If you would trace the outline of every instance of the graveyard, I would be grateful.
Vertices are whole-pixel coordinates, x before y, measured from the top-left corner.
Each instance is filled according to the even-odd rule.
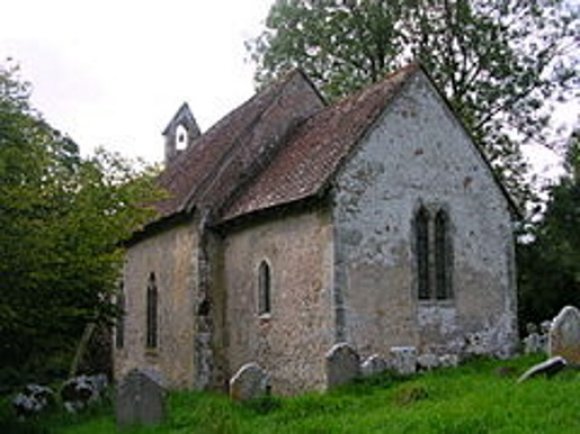
[[[518,385],[517,380],[529,367],[545,359],[545,355],[533,354],[506,361],[486,359],[475,359],[456,368],[447,368],[409,376],[397,376],[387,373],[358,380],[325,393],[311,393],[289,398],[268,397],[242,402],[232,400],[224,394],[185,391],[169,393],[166,398],[164,420],[157,425],[117,427],[111,399],[75,415],[64,412],[52,413],[16,426],[19,430],[11,431],[9,425],[2,426],[2,432],[67,434],[152,433],[377,433],[386,432],[457,433],[580,433],[580,423],[578,397],[580,393],[580,371],[567,369],[552,378],[534,378]]]

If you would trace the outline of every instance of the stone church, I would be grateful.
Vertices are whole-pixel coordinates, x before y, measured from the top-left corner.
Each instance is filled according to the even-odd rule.
[[[363,358],[374,353],[387,357],[392,346],[415,346],[420,353],[447,354],[487,353],[507,356],[517,341],[514,245],[512,224],[515,208],[487,162],[423,67],[412,64],[333,104],[328,105],[307,77],[298,69],[264,89],[202,133],[185,103],[164,130],[166,166],[158,181],[169,196],[157,205],[159,217],[128,240],[120,300],[126,316],[118,324],[114,362],[117,379],[135,367],[155,372],[171,388],[223,389],[232,375],[244,364],[255,361],[270,374],[273,393],[286,394],[326,388],[325,354],[335,343],[348,342]]]

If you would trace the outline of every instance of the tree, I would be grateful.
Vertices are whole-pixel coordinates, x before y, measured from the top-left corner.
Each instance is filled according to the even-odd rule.
[[[81,334],[86,322],[109,322],[116,313],[110,297],[116,289],[123,253],[119,243],[153,216],[153,211],[140,205],[159,196],[154,186],[151,170],[140,171],[117,155],[101,151],[89,158],[81,158],[78,147],[73,141],[50,126],[29,104],[28,85],[19,80],[15,67],[0,68],[0,228],[0,358],[3,368],[17,368],[19,372],[35,371],[48,364],[51,356],[69,358],[69,351]]]
[[[571,89],[578,85],[578,56],[573,56],[578,30],[577,12],[564,0],[388,0],[277,0],[269,11],[264,32],[246,45],[257,65],[256,80],[260,86],[295,67],[302,67],[329,100],[336,99],[413,60],[421,61],[447,98],[510,191],[522,202],[529,198],[525,176],[527,167],[522,157],[520,145],[532,141],[544,144],[552,103],[573,96]]]
[[[523,323],[531,321],[538,323],[544,320],[553,318],[563,306],[570,304],[580,307],[580,138],[580,129],[570,139],[565,166],[567,173],[558,184],[550,188],[550,197],[543,217],[533,228],[531,232],[534,238],[532,242],[521,245],[519,249],[520,287],[520,315]]]

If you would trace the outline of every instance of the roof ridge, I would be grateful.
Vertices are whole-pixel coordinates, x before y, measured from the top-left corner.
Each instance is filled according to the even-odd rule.
[[[193,186],[191,190],[187,195],[185,199],[179,206],[180,209],[186,209],[190,207],[190,203],[197,193],[203,194],[204,191],[207,191],[208,184],[210,184],[218,178],[217,174],[221,171],[231,155],[235,153],[243,139],[250,133],[268,108],[276,100],[278,95],[282,92],[283,86],[276,88],[272,84],[272,88],[265,89],[261,92],[255,94],[241,106],[233,111],[242,110],[244,106],[255,98],[268,92],[272,92],[268,101],[264,106],[245,127],[243,132],[236,137],[224,154],[220,156],[219,160],[214,166],[214,170],[208,171],[201,181],[196,185]],[[215,126],[229,116],[231,112],[215,124]]]
[[[298,127],[288,146],[278,152],[265,170],[248,183],[244,192],[230,203],[220,217],[222,223],[252,212],[287,203],[318,194],[327,187],[333,176],[340,168],[356,146],[388,105],[399,93],[412,76],[421,69],[417,63],[413,63],[388,74],[382,79],[353,93],[338,101],[319,110]],[[344,122],[340,121],[342,125],[333,125],[329,122],[349,116],[354,109],[357,113],[351,114],[362,115],[347,131],[342,131],[349,137],[337,136],[332,139],[325,133],[327,128],[344,128]],[[324,166],[318,168],[320,172],[313,177],[306,173],[309,181],[305,181],[304,177],[295,173],[297,169],[306,167],[304,152]],[[328,155],[328,160],[322,161],[315,155],[321,152]],[[280,187],[273,186],[281,176],[286,179]],[[289,169],[288,162],[280,161],[290,159],[294,165]],[[252,198],[257,195],[262,197],[261,202]],[[319,146],[330,146],[328,150],[323,151]],[[276,170],[282,170],[283,175],[276,175]],[[368,108],[359,113],[361,105]]]

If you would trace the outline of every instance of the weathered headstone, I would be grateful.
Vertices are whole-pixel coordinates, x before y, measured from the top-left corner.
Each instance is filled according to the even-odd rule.
[[[149,375],[141,371],[134,369],[127,374],[118,385],[115,405],[117,425],[121,427],[133,425],[152,425],[161,423],[165,415],[165,389]]]
[[[552,321],[548,320],[544,320],[540,325],[540,329],[541,333],[545,335],[549,334],[552,324]]]
[[[572,306],[565,306],[554,320],[550,329],[549,338],[549,353],[550,357],[560,356],[564,358],[569,365],[580,366],[580,310]]]
[[[436,354],[430,353],[425,353],[417,356],[417,364],[420,369],[425,370],[430,370],[438,368],[440,366],[440,362],[439,358]]]
[[[524,346],[524,350],[525,354],[533,354],[541,352],[545,350],[544,340],[542,336],[535,332],[530,334],[523,340]]]
[[[390,351],[392,358],[392,365],[396,372],[403,375],[408,375],[412,374],[416,372],[417,364],[417,351],[415,347],[410,346],[408,347],[392,347]]]
[[[260,397],[266,395],[268,392],[270,384],[270,380],[268,375],[257,363],[247,363],[241,367],[238,371],[230,380],[230,397],[235,400],[240,400],[242,401]]]
[[[361,372],[363,376],[370,376],[374,375],[379,374],[387,370],[389,366],[386,360],[381,357],[377,354],[374,354],[365,359],[361,366]]]
[[[565,359],[559,356],[556,356],[534,366],[528,370],[518,379],[518,384],[529,379],[540,375],[544,375],[550,377],[556,374],[566,367],[567,364]]]
[[[456,354],[446,354],[439,357],[439,363],[440,367],[450,368],[454,368],[458,366],[459,364],[459,356]]]
[[[360,375],[360,358],[357,352],[347,343],[338,343],[333,346],[326,355],[326,363],[327,387],[330,388],[349,382]]]
[[[528,335],[530,335],[534,333],[538,333],[538,328],[536,324],[530,322],[526,324],[526,330]]]

